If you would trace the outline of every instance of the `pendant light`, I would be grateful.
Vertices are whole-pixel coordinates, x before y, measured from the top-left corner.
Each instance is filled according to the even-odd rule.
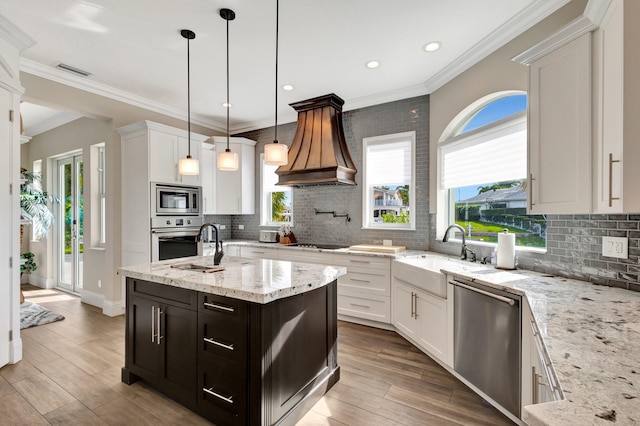
[[[181,34],[187,41],[187,78],[188,100],[188,153],[186,157],[179,160],[179,173],[182,175],[199,175],[199,163],[198,159],[192,158],[190,151],[191,135],[190,108],[190,48],[189,50],[190,40],[194,39],[196,35],[193,31],[186,29],[181,30]]]
[[[230,108],[229,95],[229,21],[235,19],[235,12],[229,9],[224,8],[220,10],[220,16],[226,20],[226,29],[227,39],[226,43],[227,55],[226,84],[227,96],[226,100],[227,116],[227,144],[224,152],[218,154],[218,158],[217,165],[219,170],[224,171],[234,171],[238,170],[238,157],[236,153],[231,152],[229,145],[230,134],[229,125],[229,112]]]
[[[279,28],[279,0],[276,0],[276,29],[275,68],[275,115],[274,136],[274,140],[271,144],[266,144],[264,148],[265,159],[265,163],[269,165],[278,166],[286,165],[288,162],[288,148],[286,144],[279,144],[277,134],[278,130],[277,117],[278,95],[278,50]]]

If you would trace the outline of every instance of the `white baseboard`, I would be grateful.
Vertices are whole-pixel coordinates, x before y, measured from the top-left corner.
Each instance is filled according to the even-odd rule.
[[[38,287],[46,289],[50,289],[54,288],[54,283],[52,278],[48,278],[40,276],[33,274],[23,274],[21,277],[21,283],[28,283]]]
[[[10,341],[9,363],[14,364],[22,360],[23,350],[22,339],[18,338]]]
[[[81,297],[82,302],[99,308],[103,308],[104,298],[102,294],[91,292],[86,290],[82,290]]]
[[[125,309],[123,306],[123,300],[114,301],[110,301],[106,300],[103,303],[103,314],[108,316],[113,317],[125,314]]]

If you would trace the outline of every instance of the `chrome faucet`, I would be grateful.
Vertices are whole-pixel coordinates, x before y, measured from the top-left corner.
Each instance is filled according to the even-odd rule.
[[[223,241],[219,239],[218,230],[216,226],[210,223],[204,223],[200,228],[196,239],[198,242],[202,242],[202,236],[204,229],[208,227],[212,227],[215,233],[215,244],[214,261],[214,265],[219,265],[221,260],[224,256],[223,245],[222,246]]]
[[[457,224],[451,224],[446,230],[442,241],[447,243],[448,239],[448,235],[449,231],[453,228],[455,228],[461,231],[462,235],[462,240],[461,259],[466,261],[467,257],[467,249],[465,237],[465,232],[464,228]],[[474,261],[475,259],[475,255],[472,251],[473,257]]]

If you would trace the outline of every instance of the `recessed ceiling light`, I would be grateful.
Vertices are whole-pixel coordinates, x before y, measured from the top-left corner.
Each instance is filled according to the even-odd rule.
[[[221,105],[225,108],[229,108],[233,107],[233,105],[229,103],[225,102],[224,101]]]
[[[424,51],[429,52],[433,52],[441,48],[442,43],[438,41],[432,41],[427,43],[426,43],[423,48]]]
[[[282,86],[282,89],[286,91],[291,91],[295,89],[294,85],[286,84]]]
[[[371,60],[367,62],[366,61],[365,65],[367,68],[372,69],[378,68],[381,64],[379,61],[375,60]]]

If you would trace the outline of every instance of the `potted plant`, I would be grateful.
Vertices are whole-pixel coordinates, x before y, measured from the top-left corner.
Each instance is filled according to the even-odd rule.
[[[21,185],[20,200],[21,213],[22,219],[29,220],[34,228],[34,238],[40,238],[45,237],[53,222],[54,218],[52,211],[48,208],[48,203],[55,202],[60,202],[57,198],[50,195],[42,189],[41,180],[41,175],[38,173],[29,172],[25,169],[21,169],[21,175],[22,181]]]
[[[20,255],[21,259],[25,259],[25,262],[21,262],[20,269],[21,277],[23,273],[29,273],[33,272],[37,269],[37,265],[34,260],[35,254],[31,252],[25,252]]]

